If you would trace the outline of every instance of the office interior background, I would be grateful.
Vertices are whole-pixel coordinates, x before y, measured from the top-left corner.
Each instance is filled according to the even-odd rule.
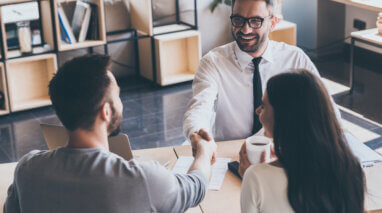
[[[188,143],[183,134],[183,118],[192,95],[192,79],[200,58],[214,48],[233,41],[230,22],[231,8],[226,1],[210,0],[91,0],[90,4],[85,6],[89,12],[87,19],[89,24],[87,33],[82,35],[82,41],[72,41],[74,37],[69,33],[70,25],[62,20],[65,15],[68,23],[73,21],[77,0],[0,0],[1,17],[0,28],[1,52],[0,73],[0,171],[10,171],[7,166],[17,161],[24,155],[32,150],[48,150],[47,145],[39,124],[62,125],[51,106],[48,94],[47,84],[59,67],[71,58],[89,53],[109,54],[112,58],[112,70],[121,88],[121,97],[124,109],[121,132],[128,135],[133,150],[162,147],[178,146]],[[379,35],[376,22],[379,15],[382,27],[382,0],[282,0],[282,19],[271,36],[272,39],[298,46],[310,57],[318,69],[329,92],[340,109],[343,127],[360,141],[377,153],[382,154],[382,29]],[[1,180],[10,180],[11,174],[7,175],[0,172],[0,185],[5,189]],[[20,36],[32,37],[29,46],[20,41]],[[5,200],[6,192],[0,191],[0,198]]]
[[[11,48],[8,40],[12,35],[12,23],[15,27],[15,21],[9,20],[9,24],[2,22],[2,48],[1,85],[3,96],[7,96],[3,104],[0,119],[0,163],[16,162],[25,154],[34,149],[48,149],[40,128],[40,123],[59,125],[61,124],[49,102],[42,100],[18,103],[22,95],[40,86],[29,86],[28,81],[36,81],[37,85],[45,85],[59,66],[73,57],[89,53],[110,54],[113,60],[112,71],[115,75],[121,88],[121,98],[124,106],[122,132],[128,135],[133,149],[140,149],[181,145],[185,143],[182,124],[187,105],[192,96],[192,82],[193,72],[196,65],[192,60],[200,58],[213,48],[233,41],[230,21],[231,7],[223,3],[218,5],[211,11],[212,0],[179,0],[177,5],[175,0],[152,0],[151,10],[152,20],[147,22],[150,26],[137,30],[133,14],[138,15],[141,11],[132,11],[133,4],[144,0],[94,0],[98,7],[99,35],[97,43],[71,45],[57,38],[60,33],[57,10],[50,8],[59,0],[43,0],[37,11],[41,26],[48,24],[55,25],[49,32],[31,31],[45,37],[39,42],[53,44],[48,46],[41,45],[33,48],[47,51],[29,55],[20,54],[19,47]],[[382,3],[378,0],[284,0],[282,6],[283,19],[289,23],[285,27],[293,29],[274,37],[278,39],[286,39],[304,50],[316,65],[330,93],[340,109],[343,120],[343,126],[362,142],[382,155],[382,34],[366,42],[356,42],[353,47],[351,41],[353,33],[372,29],[375,33],[378,14],[382,11]],[[171,63],[177,64],[173,56],[178,55],[192,58],[184,61],[185,65],[174,65],[185,69],[185,73],[175,78],[165,74],[167,69],[173,70]],[[36,0],[5,0],[0,6],[4,20],[7,6],[21,7],[23,3],[40,2]],[[45,73],[25,74],[25,68],[47,66]],[[61,2],[67,15],[73,6],[65,6],[76,1]],[[354,63],[352,90],[350,93],[351,75],[351,63]],[[31,98],[47,91],[41,88],[37,95],[31,94]],[[166,47],[172,51],[181,50],[179,54],[166,51]],[[171,25],[179,25],[179,19],[183,26],[167,27]],[[171,44],[171,38],[179,40]],[[351,61],[351,50],[355,51]],[[12,75],[11,69],[17,70]]]

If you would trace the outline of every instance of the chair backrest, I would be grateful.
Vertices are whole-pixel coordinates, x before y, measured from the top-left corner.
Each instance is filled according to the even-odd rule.
[[[41,129],[44,137],[49,149],[53,150],[57,148],[66,146],[69,138],[68,131],[62,126],[47,124],[40,124]],[[127,134],[120,134],[113,137],[109,137],[108,142],[109,140],[109,147],[110,151],[122,157],[127,160],[131,160],[133,157],[129,140]]]
[[[0,164],[0,208],[0,213],[3,213],[3,207],[5,203],[7,196],[7,192],[9,187],[12,183],[13,181],[14,171],[17,164],[17,162],[13,162],[15,163],[6,163]]]

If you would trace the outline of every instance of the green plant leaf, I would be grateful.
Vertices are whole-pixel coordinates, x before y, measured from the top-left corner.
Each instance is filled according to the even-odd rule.
[[[224,2],[226,5],[231,6],[232,4],[232,0],[225,0]]]
[[[213,13],[217,6],[222,3],[222,0],[214,0],[209,6],[209,8],[211,12],[212,13]]]

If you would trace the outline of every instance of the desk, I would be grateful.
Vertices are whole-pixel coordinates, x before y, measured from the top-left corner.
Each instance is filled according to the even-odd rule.
[[[241,180],[228,170],[223,183],[221,190],[217,191],[209,191],[200,205],[204,213],[223,212],[240,212],[240,200]],[[377,213],[382,213],[382,163],[378,163],[372,167],[366,168],[364,170],[367,182],[367,187],[368,193],[365,200],[365,207],[368,212]],[[237,141],[217,142],[218,146],[218,157],[227,157],[232,159],[233,161],[238,160],[238,154],[241,146],[244,140],[239,140]],[[183,146],[181,147],[174,147],[175,151],[178,156],[191,156],[191,146]]]
[[[382,36],[378,35],[378,31],[377,27],[372,29],[364,30],[351,33],[351,37],[350,56],[350,76],[349,81],[350,93],[352,93],[354,85],[354,50],[356,40],[358,42],[367,44],[375,47],[382,48]]]
[[[382,11],[382,2],[378,0],[332,0],[332,1],[340,3],[357,7],[369,10],[380,12]]]
[[[145,149],[137,150],[133,150],[133,155],[137,155],[148,156],[159,159],[164,157],[165,156],[171,162],[166,166],[168,169],[172,169],[175,164],[177,160],[177,156],[176,155],[173,147],[160,147],[162,148]],[[186,213],[202,213],[200,206],[196,206],[198,207],[191,208],[186,211]]]
[[[232,172],[228,171],[225,177],[221,188],[219,191],[215,191],[209,190],[207,193],[205,198],[200,205],[204,213],[208,213],[221,212],[221,213],[230,212],[240,212],[240,202],[241,180],[235,175]],[[218,146],[217,157],[231,158],[232,161],[238,161],[239,159],[238,153],[244,140],[236,140],[238,141],[217,142]],[[190,146],[179,146],[174,148],[177,155],[180,156],[191,156],[192,154]]]
[[[240,212],[240,202],[241,180],[232,173],[228,171],[224,179],[222,187],[219,191],[208,191],[205,198],[200,205],[185,212],[187,213],[193,213],[236,212]],[[367,188],[368,192],[365,203],[366,209],[371,213],[382,213],[382,163],[379,163],[372,167],[364,169],[367,182]],[[170,161],[167,167],[171,169],[176,162],[177,156],[191,156],[191,146],[178,146],[176,147],[167,147],[151,149],[136,150],[132,151],[134,155],[145,155],[162,158],[165,155]],[[6,196],[6,192],[13,179],[13,174],[16,164],[17,163],[10,163],[8,164],[0,164],[0,213],[3,211],[3,206]],[[234,141],[218,142],[218,150],[217,157],[225,157],[230,158],[234,161],[238,160],[238,154],[241,146],[244,140],[238,140]]]

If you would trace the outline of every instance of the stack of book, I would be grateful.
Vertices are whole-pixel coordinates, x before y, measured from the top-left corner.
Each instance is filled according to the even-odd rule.
[[[70,23],[61,5],[58,5],[57,11],[60,24],[61,40],[68,44],[73,44],[77,42],[82,42],[86,40],[98,40],[99,38],[98,20],[97,5],[93,3],[86,1],[82,1],[78,0],[76,3],[73,15]]]

